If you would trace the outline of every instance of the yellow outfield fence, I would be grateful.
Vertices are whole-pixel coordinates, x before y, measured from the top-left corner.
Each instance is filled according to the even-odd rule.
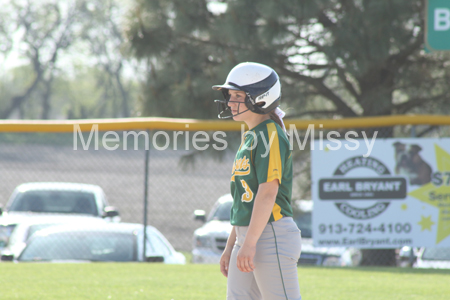
[[[241,130],[242,122],[211,120],[181,119],[165,118],[149,118],[129,118],[107,119],[65,120],[0,120],[0,132],[73,132],[75,125],[79,125],[81,131],[90,131],[93,125],[98,125],[98,130],[103,131],[126,130],[184,130],[188,131],[209,130],[236,131]],[[436,115],[401,115],[395,116],[364,117],[341,119],[313,119],[309,120],[299,119],[285,119],[286,128],[293,124],[299,130],[307,129],[311,125],[319,126],[323,124],[322,128],[327,129],[358,128],[385,127],[404,125],[424,125],[445,126],[450,125],[450,116]]]
[[[200,243],[193,238],[194,231],[203,224],[193,219],[194,210],[203,210],[208,213],[218,198],[229,192],[229,183],[234,155],[240,143],[241,136],[240,132],[244,130],[243,123],[231,121],[157,118],[128,118],[124,119],[57,120],[0,120],[0,204],[7,210],[7,202],[15,187],[24,182],[51,182],[56,181],[86,183],[98,185],[104,190],[110,204],[118,209],[122,221],[148,224],[157,227],[177,250],[190,252]],[[407,115],[338,119],[285,119],[286,126],[296,138],[305,139],[303,147],[294,147],[294,182],[293,199],[310,199],[310,165],[309,142],[315,136],[319,136],[321,130],[328,131],[334,130],[343,133],[352,130],[359,132],[368,131],[372,136],[376,130],[379,137],[407,138],[412,137],[450,137],[450,117],[439,115]],[[213,253],[220,253],[220,246],[213,241]],[[123,133],[136,132],[134,136],[129,134],[127,140],[120,139]],[[96,139],[96,133],[104,135],[102,140]],[[208,135],[217,138],[212,140]]]

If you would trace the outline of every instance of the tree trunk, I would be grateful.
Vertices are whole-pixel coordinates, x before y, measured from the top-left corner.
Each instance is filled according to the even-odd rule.
[[[120,78],[120,74],[118,73],[115,74],[117,85],[121,94],[122,101],[122,117],[126,117],[125,118],[130,116],[129,105],[129,99],[128,94],[125,90],[123,86],[122,82]]]
[[[44,93],[42,97],[42,108],[41,119],[49,119],[50,112],[51,108],[50,101],[51,92],[53,77],[46,81],[45,84],[45,89]]]
[[[19,96],[16,96],[11,99],[10,106],[4,110],[0,113],[0,119],[8,119],[15,110],[20,108],[21,105],[27,100],[30,95],[36,88],[42,77],[42,72],[38,72],[36,77],[32,84],[28,88],[24,94]]]

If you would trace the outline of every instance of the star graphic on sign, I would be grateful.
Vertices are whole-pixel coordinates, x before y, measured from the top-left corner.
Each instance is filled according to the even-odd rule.
[[[431,231],[431,226],[435,224],[436,223],[431,220],[431,215],[428,217],[424,217],[422,214],[421,219],[421,221],[417,223],[420,225],[421,225],[421,231],[427,230]]]
[[[431,182],[430,182],[407,194],[423,202],[436,207],[439,211],[436,240],[436,245],[450,235],[450,185],[446,177],[443,177],[447,180],[443,180],[442,184],[438,186]],[[437,166],[439,172],[445,176],[445,174],[449,174],[450,170],[450,154],[436,144],[435,145],[436,166]],[[421,230],[425,230],[423,226]]]

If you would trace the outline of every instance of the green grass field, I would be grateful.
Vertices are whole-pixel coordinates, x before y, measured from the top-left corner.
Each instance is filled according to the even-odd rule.
[[[225,299],[226,291],[226,278],[221,275],[218,265],[174,265],[135,263],[92,263],[88,264],[0,263],[0,300],[15,299],[38,300],[65,299],[169,299],[209,299]],[[299,267],[299,279],[303,300],[324,300],[329,299],[362,300],[421,299],[431,300],[438,299],[450,299],[450,270],[426,270],[391,268],[341,268]]]

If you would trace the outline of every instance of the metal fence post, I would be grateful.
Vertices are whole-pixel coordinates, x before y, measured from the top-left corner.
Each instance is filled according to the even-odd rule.
[[[410,133],[411,137],[411,138],[415,138],[416,136],[416,126],[414,125],[412,125]]]
[[[415,257],[414,251],[414,247],[410,247],[408,262],[408,266],[412,267],[414,263]],[[416,138],[416,126],[412,124],[410,134],[411,138]]]
[[[146,236],[147,231],[146,228],[147,224],[147,220],[148,198],[148,188],[149,168],[150,148],[150,144],[148,145],[144,145],[145,153],[145,166],[144,187],[144,205],[143,226],[144,226],[143,233],[144,234],[143,241],[144,241],[143,246],[143,260],[145,263],[146,255],[146,248],[147,234]],[[150,139],[150,132],[147,128],[146,132]],[[148,149],[145,148],[148,146]]]

